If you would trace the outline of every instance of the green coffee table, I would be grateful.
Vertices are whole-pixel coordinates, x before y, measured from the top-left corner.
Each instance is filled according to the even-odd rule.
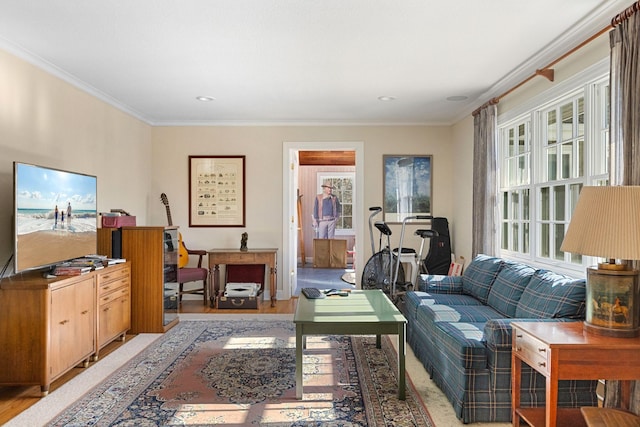
[[[385,294],[380,290],[357,290],[351,292],[348,297],[333,296],[322,299],[308,299],[302,295],[299,298],[294,318],[294,322],[296,326],[296,397],[301,400],[303,393],[303,376],[302,372],[303,350],[306,335],[376,335],[376,347],[381,348],[381,335],[398,334],[398,398],[404,401],[406,384],[405,375],[406,331],[406,319]]]

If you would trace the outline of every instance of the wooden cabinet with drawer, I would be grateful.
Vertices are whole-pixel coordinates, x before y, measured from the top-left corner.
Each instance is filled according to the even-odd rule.
[[[123,342],[127,332],[130,328],[131,324],[131,291],[130,286],[131,282],[130,263],[128,263],[119,264],[97,272],[98,293],[97,320],[97,335],[98,342],[95,357],[97,361],[99,351],[105,346],[119,337]]]
[[[86,366],[96,350],[96,278],[94,273],[78,276],[45,279],[40,272],[28,272],[17,276],[3,279],[0,285],[0,364],[0,384],[9,385],[40,385],[43,396],[47,394],[51,383],[68,371],[79,364]]]

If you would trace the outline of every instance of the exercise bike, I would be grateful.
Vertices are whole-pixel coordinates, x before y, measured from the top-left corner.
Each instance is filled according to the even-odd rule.
[[[403,244],[406,225],[407,221],[418,220],[431,220],[434,218],[430,215],[416,215],[403,218],[399,243],[399,247],[393,251],[396,264],[395,273],[396,274],[392,281],[391,293],[390,294],[394,303],[398,304],[403,295],[408,291],[413,290],[414,284],[412,281],[406,282],[403,276],[402,278],[398,277],[398,269],[402,268],[401,259],[403,254],[409,254],[416,258],[415,249],[403,248]],[[425,238],[434,236],[434,232],[431,230],[418,230],[414,233],[418,235],[423,239],[421,244],[420,253],[417,258],[420,259],[421,256]],[[417,262],[413,265],[417,267]]]
[[[373,222],[373,218],[382,211],[382,207],[372,207],[368,209],[373,213],[369,217],[369,227],[371,244],[372,256],[365,265],[362,276],[361,285],[362,289],[381,289],[385,294],[392,295],[393,288],[392,283],[394,279],[404,281],[404,268],[396,262],[396,257],[390,249],[390,238],[392,231],[384,221],[379,221]],[[380,231],[379,244],[379,249],[376,253],[373,231],[374,226]],[[382,246],[382,235],[386,236],[386,246]]]

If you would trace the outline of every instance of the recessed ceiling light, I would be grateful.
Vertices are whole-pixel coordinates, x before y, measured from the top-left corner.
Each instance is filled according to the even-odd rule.
[[[379,95],[378,100],[383,101],[392,101],[396,99],[395,97],[391,96],[380,96]]]
[[[466,96],[451,96],[447,98],[445,98],[449,101],[463,101],[469,98]]]
[[[215,99],[214,97],[210,96],[197,96],[196,99],[203,102],[207,102],[214,101]]]

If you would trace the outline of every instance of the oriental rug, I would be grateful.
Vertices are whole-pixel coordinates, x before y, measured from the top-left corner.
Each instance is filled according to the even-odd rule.
[[[303,361],[304,392],[302,400],[295,398],[295,325],[290,321],[255,321],[183,321],[164,335],[51,421],[51,426],[206,426],[210,425],[237,426],[434,426],[432,419],[408,377],[406,401],[397,400],[397,355],[389,338],[384,337],[382,349],[375,348],[375,336],[308,336]]]

